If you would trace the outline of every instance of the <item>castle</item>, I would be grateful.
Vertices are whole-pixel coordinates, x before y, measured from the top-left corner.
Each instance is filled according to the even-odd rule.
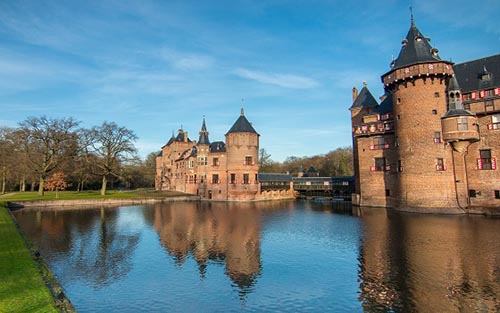
[[[350,109],[351,113],[355,184],[354,204],[362,206],[373,206],[388,207],[408,211],[436,213],[498,213],[500,209],[500,172],[497,168],[496,156],[500,153],[500,54],[459,64],[443,60],[438,56],[438,50],[430,45],[430,39],[424,36],[416,26],[412,16],[410,28],[397,58],[392,61],[390,70],[381,77],[385,91],[379,104],[365,85],[359,92],[353,87],[353,103]]]
[[[232,201],[245,201],[279,199],[289,199],[294,197],[293,186],[291,182],[291,177],[285,177],[281,174],[259,174],[259,164],[258,160],[259,148],[259,135],[245,116],[243,109],[241,109],[241,114],[233,125],[225,135],[225,142],[221,141],[210,142],[205,120],[203,119],[198,141],[192,141],[183,129],[179,129],[177,136],[172,135],[167,144],[162,147],[161,152],[156,159],[156,173],[155,186],[157,190],[173,190],[196,195],[202,199]]]

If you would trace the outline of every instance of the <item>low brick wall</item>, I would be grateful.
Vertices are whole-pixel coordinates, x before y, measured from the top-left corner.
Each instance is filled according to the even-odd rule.
[[[7,202],[6,204],[8,208],[13,209],[31,208],[52,207],[61,207],[76,206],[80,207],[85,206],[108,205],[124,205],[143,204],[164,202],[185,201],[198,201],[200,197],[194,196],[180,196],[178,197],[154,198],[142,198],[120,199],[87,199],[65,200],[32,201]]]

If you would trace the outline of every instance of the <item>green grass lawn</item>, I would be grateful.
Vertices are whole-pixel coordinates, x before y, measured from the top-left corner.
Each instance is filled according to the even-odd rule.
[[[171,191],[138,190],[128,191],[120,191],[110,190],[105,196],[100,195],[100,191],[84,191],[80,192],[72,191],[58,191],[58,198],[56,198],[56,192],[45,192],[45,196],[39,196],[37,192],[21,192],[11,193],[0,196],[0,201],[35,201],[58,200],[67,200],[90,199],[122,199],[145,198],[161,198],[179,196],[187,195],[179,192]]]
[[[31,256],[29,251],[24,242],[5,207],[0,207],[0,312],[59,312],[55,305],[54,301],[41,276],[39,270]]]

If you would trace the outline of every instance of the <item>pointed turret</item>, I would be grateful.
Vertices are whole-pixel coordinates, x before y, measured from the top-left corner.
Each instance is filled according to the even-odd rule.
[[[366,82],[364,82],[363,87],[359,93],[354,100],[350,110],[357,108],[361,109],[364,108],[373,108],[378,106],[378,104],[376,100],[369,90],[368,89]]]
[[[411,26],[406,37],[402,42],[402,47],[398,56],[391,64],[391,68],[400,68],[415,64],[441,61],[438,55],[438,50],[430,46],[430,38],[424,37],[415,24],[412,13],[411,22]]]
[[[464,152],[471,142],[479,141],[479,136],[477,119],[474,113],[468,111],[463,108],[461,91],[458,82],[454,75],[449,79],[446,91],[448,104],[448,110],[442,117],[443,138],[446,142],[451,144],[454,150],[458,152]]]
[[[257,134],[257,133],[250,122],[247,119],[244,114],[244,111],[242,107],[241,109],[241,113],[239,117],[228,132],[228,134],[231,133],[244,132],[253,133]]]
[[[202,127],[199,133],[199,139],[197,143],[199,145],[203,144],[208,145],[210,144],[209,137],[208,138],[209,133],[207,130],[206,126],[205,117],[203,117]]]

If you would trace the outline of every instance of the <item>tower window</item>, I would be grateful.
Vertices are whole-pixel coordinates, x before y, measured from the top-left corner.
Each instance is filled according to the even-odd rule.
[[[236,175],[235,173],[231,173],[230,176],[230,183],[232,184],[236,184]]]
[[[385,191],[385,196],[387,196],[387,197],[391,195],[390,191],[391,190],[387,189]]]
[[[212,177],[212,184],[218,184],[220,183],[219,179],[219,175],[217,174],[213,174]]]
[[[440,92],[435,92],[434,95],[435,98],[438,98],[440,96],[439,93]]]
[[[495,199],[500,199],[500,190],[496,190],[494,191],[495,197]]]
[[[403,170],[402,161],[400,160],[398,160],[398,172],[403,172]]]
[[[399,98],[397,98],[397,104],[400,104],[401,103],[401,99]]]
[[[371,171],[385,171],[390,169],[388,168],[390,167],[386,166],[386,159],[384,158],[374,158],[374,161],[375,165],[371,167]]]
[[[213,159],[213,164],[211,165],[215,166],[219,166],[220,165],[219,160],[219,158],[215,157]]]
[[[441,143],[441,132],[437,131],[435,132],[434,133],[434,143],[438,144]]]
[[[469,197],[471,198],[475,198],[476,196],[476,190],[472,189],[469,189]]]
[[[433,109],[432,112],[433,115],[437,115],[437,110],[435,109]]]
[[[249,184],[250,182],[249,178],[249,174],[248,173],[244,173],[246,174],[243,174],[243,184]]]
[[[482,149],[484,150],[480,150],[480,158],[477,160],[478,164],[478,169],[483,170],[495,170],[496,168],[496,159],[492,158],[491,151],[490,149]]]
[[[439,171],[445,171],[446,169],[446,167],[445,167],[443,158],[437,158],[436,166],[436,170]]]
[[[246,156],[245,158],[244,165],[253,165],[253,161],[252,156]]]
[[[468,123],[467,118],[457,118],[457,130],[461,131],[466,130],[468,130]]]

